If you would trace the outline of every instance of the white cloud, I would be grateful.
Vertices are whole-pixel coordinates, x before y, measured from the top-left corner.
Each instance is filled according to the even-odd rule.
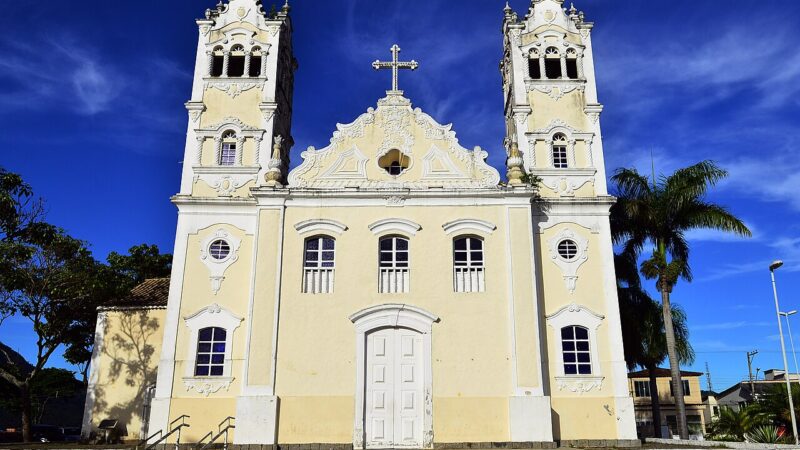
[[[67,35],[55,40],[41,40],[31,39],[25,45],[10,39],[0,41],[0,48],[4,56],[0,61],[0,68],[13,84],[0,95],[0,104],[12,108],[49,108],[55,103],[62,103],[77,113],[91,115],[107,110],[113,101],[120,95],[122,86],[125,82],[123,77],[86,47],[82,47],[72,36]],[[64,42],[70,42],[66,47]]]

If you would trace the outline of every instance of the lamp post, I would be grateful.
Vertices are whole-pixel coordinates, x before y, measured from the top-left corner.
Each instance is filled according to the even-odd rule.
[[[774,271],[783,265],[783,261],[775,261],[769,266],[773,290],[778,324],[782,355],[786,377],[787,393],[790,412],[792,425],[793,434],[796,445],[800,444],[800,438],[798,438],[797,430],[797,426],[794,408],[789,373],[788,364],[784,340],[782,331],[781,314],[779,305],[776,285]]]
[[[800,367],[798,364],[797,357],[793,340],[793,336],[791,330],[789,316],[796,314],[798,310],[792,310],[787,312],[783,312],[779,313],[786,318],[787,326],[787,331],[789,336],[792,353],[796,371],[796,375],[798,375],[798,383],[800,383]]]

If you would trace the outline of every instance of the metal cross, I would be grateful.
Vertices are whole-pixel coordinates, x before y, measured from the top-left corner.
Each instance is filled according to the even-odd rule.
[[[382,62],[377,60],[372,63],[373,68],[377,70],[391,68],[392,70],[392,92],[399,92],[398,85],[398,69],[406,69],[415,70],[420,65],[415,61],[413,60],[409,62],[402,62],[398,61],[399,52],[401,51],[400,47],[395,43],[390,49],[393,57],[391,62]]]

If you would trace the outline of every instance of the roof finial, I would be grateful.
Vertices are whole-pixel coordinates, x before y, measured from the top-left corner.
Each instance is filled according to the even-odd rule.
[[[291,8],[288,0],[285,0],[285,2],[281,9],[282,12],[286,14],[287,14],[290,12]]]
[[[524,173],[522,169],[523,165],[523,160],[516,141],[512,141],[510,145],[510,152],[507,164],[508,171],[507,172],[508,184],[514,186],[522,185]]]

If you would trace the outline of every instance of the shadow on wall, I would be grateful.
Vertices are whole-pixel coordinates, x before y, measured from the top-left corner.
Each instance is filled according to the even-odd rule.
[[[100,351],[104,354],[100,380],[95,389],[95,401],[92,414],[94,428],[103,419],[109,418],[118,420],[118,431],[120,436],[137,439],[143,431],[139,426],[130,429],[135,418],[140,425],[146,423],[145,411],[148,389],[156,380],[158,358],[154,357],[156,348],[160,343],[153,338],[161,326],[157,318],[150,317],[148,311],[114,313],[117,320],[106,320],[103,333],[106,338]],[[115,329],[110,329],[109,323],[116,323]]]

